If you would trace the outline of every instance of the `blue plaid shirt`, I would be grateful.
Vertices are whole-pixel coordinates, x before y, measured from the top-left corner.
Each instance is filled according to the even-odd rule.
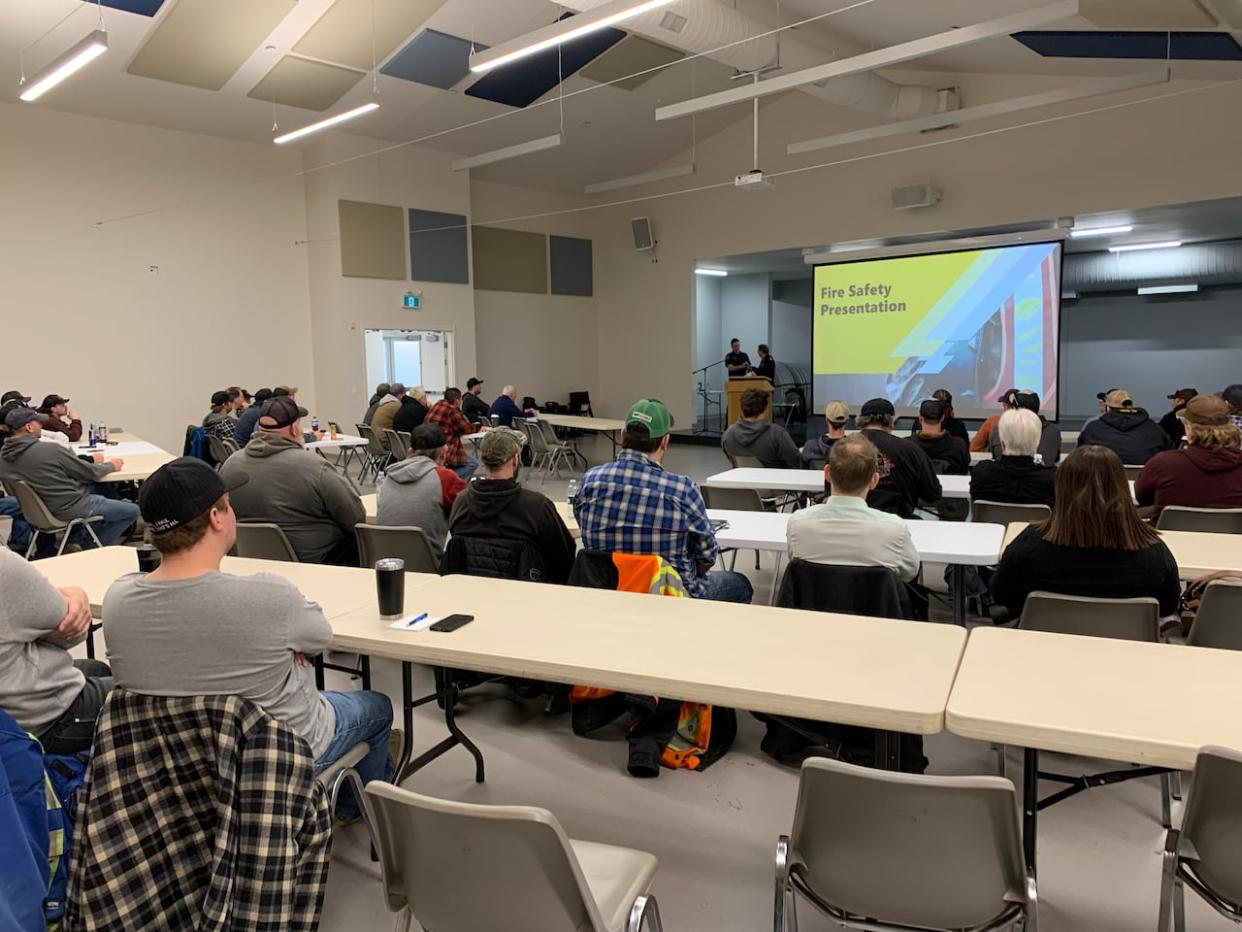
[[[621,450],[616,461],[593,468],[586,474],[574,503],[575,517],[580,527],[583,546],[588,549],[627,554],[658,554],[677,568],[689,593],[695,598],[703,596],[705,583],[698,570],[697,563],[714,564],[718,554],[718,547],[702,496],[692,478],[666,471],[648,455],[632,450]]]

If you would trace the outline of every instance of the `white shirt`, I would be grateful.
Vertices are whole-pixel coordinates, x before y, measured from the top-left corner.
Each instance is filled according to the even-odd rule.
[[[918,574],[921,561],[905,521],[898,516],[869,507],[863,498],[834,494],[824,503],[795,512],[790,518],[787,529],[787,545],[790,558],[818,563],[854,566],[884,566],[894,571],[904,581],[912,581]]]

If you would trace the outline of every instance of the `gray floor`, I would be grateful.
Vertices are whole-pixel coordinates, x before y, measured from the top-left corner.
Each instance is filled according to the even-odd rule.
[[[457,748],[411,778],[405,786],[423,793],[476,802],[539,805],[554,811],[571,836],[649,850],[661,860],[654,886],[668,930],[754,931],[771,928],[772,854],[777,836],[790,828],[797,776],[759,753],[760,725],[743,713],[734,750],[705,773],[663,771],[658,779],[641,781],[625,775],[625,742],[584,740],[571,735],[566,717],[546,718],[539,702],[522,703],[500,688],[466,701],[458,719],[485,754],[488,782],[474,784],[472,763],[466,751]],[[1040,837],[1040,918],[1044,932],[1125,932],[1155,928],[1163,831],[1159,824],[1159,786],[1154,778],[1083,794],[1042,814]],[[321,927],[326,932],[357,932],[392,929],[374,865],[369,862],[364,831],[358,826],[338,831]],[[991,773],[996,759],[986,745],[940,734],[925,742],[933,774]],[[713,448],[674,446],[666,465],[700,479],[727,467],[723,456]],[[432,706],[416,710],[415,749],[427,748],[445,736],[443,723]],[[1233,927],[1188,894],[1187,926],[1195,932]],[[758,602],[770,592],[772,560],[765,557],[760,571],[745,554],[736,564],[753,578]],[[396,699],[400,697],[399,665],[376,659],[374,685]],[[1049,756],[1047,762],[1068,773],[1104,769],[1099,762]],[[525,478],[530,486],[563,499],[566,482]],[[836,928],[804,908],[800,913],[804,931]],[[824,676],[848,658],[824,658]],[[1020,755],[1009,753],[1010,777],[1019,774]],[[430,692],[430,673],[419,671],[421,692]],[[332,675],[331,687],[352,688],[344,676]]]

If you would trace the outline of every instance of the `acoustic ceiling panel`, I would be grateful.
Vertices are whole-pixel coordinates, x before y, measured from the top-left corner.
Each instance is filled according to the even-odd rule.
[[[219,90],[293,8],[297,0],[179,0],[152,31],[127,68],[128,73],[211,90]]]
[[[114,9],[150,17],[155,15],[163,4],[165,0],[101,0],[103,5]],[[93,5],[97,0],[83,0]]]
[[[633,91],[659,74],[659,69],[683,58],[682,52],[650,41],[637,35],[629,35],[625,40],[618,43],[582,70],[582,76],[596,82],[607,84],[615,82],[612,86]]]
[[[456,283],[469,284],[469,267],[467,241],[467,218],[463,215],[411,209],[408,211],[410,236],[411,280],[418,281]]]
[[[365,70],[371,69],[373,61],[373,36],[375,61],[381,61],[418,29],[444,4],[447,0],[337,0],[295,45],[294,51],[300,54]]]
[[[318,111],[326,110],[334,104],[363,77],[366,73],[323,63],[310,61],[291,56],[284,56],[248,94],[250,98]]]
[[[470,41],[429,29],[420,33],[381,68],[383,74],[447,90],[451,89],[469,73],[469,56],[473,52]],[[475,43],[473,51],[483,51],[488,47]]]
[[[1135,59],[1164,60],[1168,57],[1175,60],[1226,61],[1242,60],[1242,47],[1229,33],[1193,32],[1150,32],[1146,31],[1124,32],[1102,31],[1029,31],[1015,34],[1014,38],[1041,56],[1059,58]]]
[[[402,280],[406,280],[405,236],[403,211],[400,207],[339,199],[338,208],[342,276]]]
[[[578,39],[496,68],[490,71],[464,92],[468,95],[519,108],[529,106],[565,79],[574,74],[625,38],[626,34],[619,29],[605,28]]]
[[[551,291],[552,295],[581,296],[589,297],[593,295],[593,257],[591,240],[551,235],[549,239],[549,256]]]
[[[547,268],[547,239],[545,235],[483,226],[471,226],[474,257],[474,289],[481,290],[544,294],[548,293]]]

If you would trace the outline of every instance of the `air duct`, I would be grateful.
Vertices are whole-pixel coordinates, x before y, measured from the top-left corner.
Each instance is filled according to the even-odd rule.
[[[1128,291],[1154,284],[1196,283],[1203,286],[1220,286],[1242,284],[1242,240],[1184,246],[1179,249],[1115,254],[1106,252],[1067,255],[1064,266],[1063,289],[1081,294],[1095,292]]]
[[[716,0],[679,0],[674,11],[657,10],[626,21],[626,30],[689,54],[703,54],[744,74],[772,68],[778,62],[778,35],[770,35],[758,40],[753,37],[770,31],[770,27]],[[938,113],[943,105],[937,90],[919,85],[901,85],[870,71],[834,79],[822,85],[807,85],[798,89],[832,104],[898,120]],[[781,72],[790,72],[823,64],[830,59],[851,57],[864,49],[834,39],[834,49],[826,50],[808,42],[792,29],[779,33],[779,63]],[[558,0],[560,5],[579,13],[594,9],[609,0]],[[943,100],[952,103],[957,99],[949,94]]]

